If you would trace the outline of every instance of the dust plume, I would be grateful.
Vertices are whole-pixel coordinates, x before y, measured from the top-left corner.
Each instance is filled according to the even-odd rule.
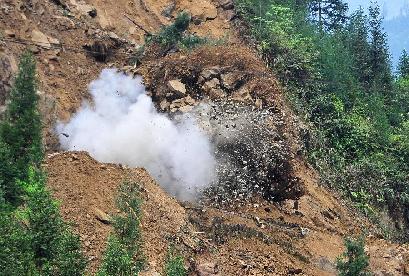
[[[142,167],[147,169],[168,192],[183,200],[193,200],[197,193],[213,181],[215,168],[215,160],[212,153],[212,148],[208,138],[197,125],[194,116],[184,116],[176,122],[163,114],[157,112],[150,97],[146,93],[141,77],[132,78],[113,69],[104,69],[97,80],[93,81],[89,87],[93,102],[84,102],[81,107],[68,123],[59,123],[56,128],[59,135],[62,148],[66,150],[85,150],[98,161],[122,164],[134,167]]]

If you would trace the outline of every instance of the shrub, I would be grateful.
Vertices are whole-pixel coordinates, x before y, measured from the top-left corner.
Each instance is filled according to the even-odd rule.
[[[165,266],[165,275],[168,276],[185,276],[187,275],[187,271],[184,265],[184,258],[181,256],[175,254],[175,250],[173,247],[169,247],[168,253]]]
[[[109,237],[106,251],[105,251],[102,264],[100,269],[98,275],[102,276],[119,275],[137,275],[143,269],[145,262],[141,247],[142,243],[141,232],[140,228],[141,204],[139,188],[138,184],[127,182],[123,182],[118,189],[117,206],[123,215],[114,217],[114,233]]]
[[[368,276],[372,274],[369,271],[369,256],[365,252],[365,242],[362,237],[356,240],[349,238],[346,239],[345,242],[346,251],[338,258],[337,263],[337,268],[340,276]]]
[[[38,96],[36,92],[35,62],[31,54],[25,53],[21,58],[18,74],[12,91],[5,121],[0,126],[0,246],[0,271],[6,275],[83,275],[86,265],[85,260],[81,252],[79,238],[71,233],[61,217],[58,206],[47,189],[45,176],[41,169],[41,165],[43,157],[41,131],[41,120],[38,110]]]
[[[31,167],[28,174],[29,180],[20,184],[24,189],[26,196],[26,216],[28,221],[32,247],[37,266],[49,275],[82,275],[86,267],[86,262],[82,254],[80,243],[78,236],[72,234],[65,223],[60,216],[59,209],[57,202],[53,200],[49,192],[45,187],[45,178],[42,172],[38,171]]]
[[[167,47],[173,46],[177,44],[183,37],[183,33],[188,29],[191,18],[189,14],[185,12],[181,12],[176,18],[175,22],[168,26],[163,27],[158,34],[153,34],[147,42],[154,42]]]
[[[36,273],[36,268],[34,262],[34,255],[31,246],[31,238],[21,221],[19,221],[11,214],[2,210],[0,212],[0,270],[3,275],[15,276],[26,275],[39,275]]]

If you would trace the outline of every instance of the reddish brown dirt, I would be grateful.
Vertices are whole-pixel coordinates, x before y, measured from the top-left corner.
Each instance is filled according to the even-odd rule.
[[[83,152],[50,154],[45,165],[49,178],[49,187],[60,202],[63,218],[73,223],[73,228],[80,234],[84,249],[90,260],[90,273],[97,269],[111,227],[100,222],[95,215],[95,208],[109,214],[116,214],[117,210],[113,204],[116,188],[124,179],[129,179],[143,187],[142,226],[145,253],[150,269],[161,271],[169,242],[175,243],[188,260],[192,260],[189,267],[193,269],[195,264],[210,263],[217,265],[221,275],[288,275],[289,271],[301,270],[303,275],[332,275],[336,274],[334,264],[336,259],[343,251],[343,237],[359,233],[370,225],[363,219],[338,204],[339,201],[322,188],[316,186],[315,178],[310,174],[310,170],[300,166],[299,170],[305,170],[304,179],[309,193],[301,199],[298,213],[294,210],[292,201],[282,204],[274,204],[255,199],[245,205],[221,209],[189,204],[182,205],[167,195],[143,169],[131,169],[111,164],[100,164]],[[404,266],[409,254],[409,246],[401,246],[373,237],[368,239],[367,249],[370,255],[372,270],[380,275],[404,275]]]
[[[182,205],[162,191],[143,169],[131,169],[109,164],[100,164],[84,153],[56,153],[48,156],[44,166],[49,176],[49,187],[60,202],[63,217],[72,224],[75,231],[80,234],[84,250],[90,261],[89,272],[96,272],[111,227],[98,221],[95,216],[95,207],[110,215],[117,212],[113,201],[118,184],[127,177],[139,183],[144,188],[142,226],[145,252],[151,269],[161,272],[169,241],[174,241],[187,259],[192,258],[189,268],[208,262],[219,266],[220,275],[287,275],[291,272],[298,272],[302,275],[335,275],[334,262],[343,250],[342,240],[347,235],[360,234],[364,229],[373,230],[370,224],[345,206],[341,200],[325,189],[318,186],[318,178],[313,170],[300,161],[294,160],[295,173],[305,182],[307,194],[300,200],[298,213],[293,208],[293,200],[280,204],[273,204],[257,199],[243,206],[231,206],[225,209],[191,205]],[[63,49],[58,51],[37,47],[36,56],[38,63],[39,87],[42,97],[42,109],[47,127],[45,138],[49,152],[57,146],[52,130],[55,120],[67,120],[79,106],[82,100],[88,98],[87,86],[108,64],[95,62],[81,47],[97,40],[109,41],[109,32],[113,32],[129,42],[125,48],[119,48],[114,56],[107,60],[109,64],[121,66],[125,63],[126,51],[132,43],[142,43],[144,31],[124,17],[124,13],[150,32],[158,30],[161,25],[170,23],[160,12],[172,2],[168,0],[124,1],[75,0],[63,1],[70,7],[70,15],[65,14],[62,8],[51,1],[31,0],[27,1],[5,0],[0,2],[0,34],[6,34],[6,30],[14,32],[13,38],[32,40],[32,30],[38,30],[62,43]],[[268,72],[262,62],[248,49],[238,42],[222,11],[211,1],[177,0],[174,15],[179,11],[188,9],[204,22],[192,26],[192,32],[217,38],[226,37],[237,44],[213,48],[202,48],[189,55],[180,54],[143,64],[140,71],[146,78],[146,82],[153,88],[167,68],[172,69],[172,62],[186,65],[179,68],[187,71],[168,70],[167,77],[194,72],[196,66],[206,66],[210,64],[231,65],[242,71],[244,63],[246,70],[254,72]],[[371,257],[371,267],[377,275],[405,275],[409,275],[409,248],[383,240],[373,235],[368,241],[367,249]],[[274,103],[288,115],[289,126],[295,121],[285,103],[276,82],[269,76],[269,82],[256,82],[253,89],[261,92],[272,91],[264,96],[274,98]],[[9,42],[0,42],[0,56],[10,58],[14,72],[16,60],[26,46]],[[83,3],[95,6],[98,15],[93,19],[83,11]],[[295,130],[289,127],[288,137],[296,137]],[[207,17],[213,17],[216,11],[216,18],[203,20]],[[160,67],[162,60],[166,66]]]
[[[107,214],[115,215],[118,211],[114,203],[115,193],[118,185],[125,180],[129,180],[139,185],[143,190],[142,221],[144,248],[146,256],[150,262],[150,266],[155,267],[162,264],[167,250],[166,236],[175,235],[186,222],[185,210],[173,199],[160,189],[144,169],[131,169],[109,164],[99,164],[85,153],[76,152],[72,153],[58,153],[49,155],[45,167],[47,171],[49,186],[54,195],[61,203],[61,212],[64,218],[71,223],[76,232],[80,234],[84,249],[90,261],[89,271],[94,272],[101,259],[101,255],[104,250],[107,237],[112,227],[101,222],[96,218],[96,208]]]

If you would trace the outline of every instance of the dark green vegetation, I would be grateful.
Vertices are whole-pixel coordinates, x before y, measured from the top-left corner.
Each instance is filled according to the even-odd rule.
[[[150,43],[157,43],[164,47],[172,48],[177,46],[181,48],[190,49],[203,44],[207,42],[207,38],[202,38],[195,35],[188,34],[186,33],[190,23],[191,19],[190,15],[186,12],[182,12],[176,17],[175,22],[167,26],[163,27],[158,33],[148,37],[147,42]]]
[[[215,40],[205,37],[201,37],[194,34],[190,34],[188,30],[191,20],[191,16],[186,12],[181,12],[172,24],[162,27],[158,33],[154,34],[148,34],[145,40],[145,45],[136,50],[130,60],[130,63],[140,63],[143,57],[152,53],[156,56],[164,56],[168,53],[173,51],[186,50],[188,51],[205,44],[216,44],[220,43],[220,40]]]
[[[184,258],[181,256],[176,254],[175,249],[176,248],[170,247],[168,251],[168,253],[165,265],[165,273],[163,273],[167,276],[186,276],[188,272],[187,271],[184,265]]]
[[[0,271],[5,275],[83,275],[86,267],[86,263],[81,251],[79,238],[71,232],[60,216],[57,202],[53,200],[47,188],[45,175],[41,168],[43,156],[41,134],[41,121],[38,109],[38,98],[36,91],[35,63],[31,54],[27,53],[21,57],[19,69],[11,94],[5,121],[0,124],[0,236]]]
[[[303,133],[304,149],[309,160],[320,172],[324,183],[339,190],[345,196],[350,199],[365,213],[374,219],[381,212],[387,212],[394,221],[396,233],[403,233],[409,226],[409,137],[409,91],[408,58],[406,53],[402,57],[398,74],[393,76],[391,69],[386,35],[382,27],[382,19],[379,7],[374,5],[366,12],[360,9],[347,18],[345,5],[342,1],[334,0],[321,1],[303,0],[292,1],[264,0],[236,0],[236,5],[249,33],[257,42],[257,46],[267,64],[271,67],[288,91],[288,95],[299,115],[305,119],[311,127]]]
[[[117,207],[124,214],[121,216],[116,216],[114,219],[114,233],[109,237],[106,251],[104,255],[102,264],[98,275],[102,276],[133,275],[138,275],[140,271],[144,268],[145,262],[141,246],[142,244],[140,224],[141,214],[141,204],[139,191],[139,187],[136,183],[125,182],[119,187],[117,199]]]
[[[365,242],[363,238],[356,239],[346,238],[345,243],[346,251],[338,258],[337,263],[337,268],[340,276],[366,276],[373,275],[368,271],[369,265],[369,256],[365,252]]]

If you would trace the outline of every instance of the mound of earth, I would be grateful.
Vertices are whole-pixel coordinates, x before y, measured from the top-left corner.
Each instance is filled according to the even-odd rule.
[[[118,213],[114,203],[116,189],[123,180],[130,180],[140,185],[142,191],[142,218],[143,248],[148,262],[147,273],[162,272],[167,249],[170,244],[175,244],[189,262],[185,263],[192,275],[331,275],[335,274],[335,260],[343,251],[343,236],[357,234],[364,227],[372,227],[365,220],[354,215],[344,207],[339,205],[339,200],[315,184],[315,176],[307,173],[309,170],[300,164],[298,169],[306,184],[308,192],[300,201],[298,207],[294,210],[294,201],[288,201],[284,204],[270,203],[262,199],[254,198],[246,204],[233,205],[223,209],[188,203],[181,203],[172,198],[161,189],[145,170],[127,168],[119,165],[98,163],[85,152],[67,152],[48,155],[45,166],[48,173],[48,186],[61,204],[61,211],[64,218],[71,223],[74,230],[80,235],[84,250],[90,261],[89,272],[96,272],[111,229],[109,222],[109,215]],[[372,269],[380,275],[403,275],[409,252],[409,247],[396,245],[372,236],[368,241],[367,249],[370,255]]]
[[[84,152],[68,152],[64,153],[49,154],[45,166],[48,176],[48,184],[55,197],[60,201],[62,216],[70,222],[75,230],[80,235],[84,250],[90,262],[89,270],[94,273],[101,260],[101,254],[105,250],[106,240],[112,228],[109,223],[109,216],[118,212],[114,203],[115,194],[119,184],[126,180],[132,181],[140,186],[143,192],[142,219],[144,250],[150,264],[153,268],[163,263],[167,250],[167,236],[175,235],[186,224],[187,218],[185,211],[176,200],[168,196],[156,183],[144,169],[133,169],[111,164],[100,164]]]

